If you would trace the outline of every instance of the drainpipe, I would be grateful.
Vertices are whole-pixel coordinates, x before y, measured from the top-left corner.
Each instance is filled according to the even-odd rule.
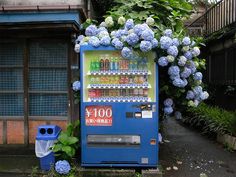
[[[86,5],[87,17],[90,18],[91,18],[91,0],[84,0],[86,1]]]

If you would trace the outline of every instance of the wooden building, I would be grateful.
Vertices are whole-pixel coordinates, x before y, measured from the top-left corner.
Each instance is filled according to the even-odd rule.
[[[64,129],[67,123],[79,118],[78,115],[78,110],[73,103],[73,96],[71,84],[78,73],[78,57],[74,50],[74,41],[80,29],[80,25],[87,17],[90,13],[89,1],[85,0],[36,0],[24,0],[20,1],[8,0],[2,0],[0,6],[0,142],[1,146],[7,146],[14,144],[28,145],[34,143],[38,125],[45,124],[55,124]]]

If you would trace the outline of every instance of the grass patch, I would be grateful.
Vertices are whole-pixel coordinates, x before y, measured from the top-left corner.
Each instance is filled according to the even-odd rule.
[[[204,103],[203,103],[198,106],[199,107],[194,108],[192,107],[187,109],[186,114],[183,119],[183,122],[191,125],[192,126],[200,128],[203,130],[203,134],[214,133],[228,134],[231,135],[236,136],[236,112],[230,112],[215,106],[210,106]]]

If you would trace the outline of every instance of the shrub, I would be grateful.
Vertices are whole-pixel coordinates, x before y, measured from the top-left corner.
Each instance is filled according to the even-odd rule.
[[[205,133],[215,133],[228,134],[236,136],[236,112],[230,112],[220,108],[207,105],[203,103],[196,107],[190,107],[188,108],[186,114],[188,116],[184,116],[183,121],[184,122],[189,124],[192,126],[198,127],[202,128],[204,134]]]

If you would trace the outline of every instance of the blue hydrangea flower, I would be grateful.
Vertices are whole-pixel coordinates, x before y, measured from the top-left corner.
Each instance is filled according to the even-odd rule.
[[[201,72],[196,72],[193,76],[194,80],[202,80],[203,75],[202,74]]]
[[[128,31],[124,29],[121,29],[117,30],[117,31],[115,35],[116,38],[120,38],[125,35],[128,35]]]
[[[93,36],[97,35],[97,29],[96,25],[91,25],[87,27],[85,31],[85,35],[88,36]]]
[[[80,81],[75,81],[74,83],[73,81],[72,88],[74,91],[79,91],[80,89]]]
[[[182,44],[185,46],[187,46],[191,44],[191,39],[188,37],[184,37],[182,41]]]
[[[90,36],[89,43],[89,44],[95,47],[98,47],[100,45],[100,41],[97,37],[93,36],[91,38]]]
[[[125,24],[125,28],[129,30],[130,29],[132,29],[134,27],[134,23],[133,19],[128,19]]]
[[[184,67],[184,69],[181,73],[180,75],[181,77],[186,79],[187,78],[191,75],[192,72],[191,69],[190,69],[186,67]]]
[[[182,115],[181,112],[177,111],[176,110],[175,115],[176,120],[181,120],[182,119]]]
[[[180,70],[178,66],[171,66],[170,68],[169,66],[168,73],[168,74],[174,76],[178,76],[180,71]]]
[[[168,115],[172,113],[173,112],[173,108],[171,107],[164,107],[164,113]]]
[[[189,60],[186,65],[187,68],[191,69],[192,73],[192,74],[196,72],[196,67],[193,61],[191,60]]]
[[[152,48],[156,48],[158,45],[158,40],[154,38],[151,42],[152,44]]]
[[[61,161],[57,161],[55,165],[55,169],[57,173],[62,174],[68,174],[71,169],[69,162],[65,160],[59,160]]]
[[[192,53],[193,52],[188,51],[184,53],[184,56],[189,60],[191,60],[193,58]]]
[[[100,43],[102,45],[106,46],[110,45],[111,39],[109,36],[105,36],[101,38]]]
[[[167,50],[167,52],[168,54],[174,56],[175,58],[178,54],[178,48],[175,46],[170,46]]]
[[[131,49],[127,47],[124,47],[121,52],[122,57],[128,59],[130,59],[132,57],[133,53]]]
[[[123,48],[123,44],[118,38],[114,38],[112,41],[112,44],[116,49],[121,50]]]
[[[129,45],[134,46],[136,43],[137,45],[137,43],[139,40],[139,38],[137,34],[133,33],[129,34],[126,38],[126,41]]]
[[[182,56],[181,55],[178,61],[178,65],[180,66],[184,66],[185,65],[187,60],[186,57]]]
[[[173,42],[171,38],[166,36],[162,36],[160,39],[161,48],[164,49],[168,49],[171,45],[172,47]]]
[[[173,82],[173,80],[181,78],[180,77],[179,73],[178,75],[170,75],[170,78]]]
[[[81,42],[84,38],[86,36],[82,35],[79,35],[76,40],[75,42],[77,43]]]
[[[115,38],[116,34],[117,31],[112,31],[110,34],[112,38]]]
[[[177,87],[184,88],[188,83],[186,79],[183,79],[183,80],[179,78],[175,78],[177,79],[174,79],[172,83],[173,83],[173,85]]]
[[[197,107],[199,105],[200,101],[198,100],[194,100],[194,107]]]
[[[177,47],[181,44],[180,43],[178,39],[179,38],[175,38],[171,41],[173,41],[173,45]]]
[[[97,29],[97,33],[98,35],[101,31],[105,31],[108,32],[108,30],[104,27],[100,27]]]
[[[158,64],[163,67],[168,65],[168,61],[166,57],[160,57],[158,60]]]
[[[200,94],[200,98],[201,100],[205,100],[208,99],[209,95],[208,92],[205,91]]]
[[[189,100],[194,98],[195,96],[194,92],[190,90],[190,91],[187,92],[186,99],[188,99]]]
[[[198,47],[194,47],[192,51],[192,55],[195,57],[199,56],[200,54],[200,49]]]
[[[141,36],[142,32],[146,29],[144,25],[138,24],[136,25],[135,25],[133,29],[134,29],[134,33],[135,33],[139,36]]]
[[[107,27],[106,23],[104,21],[100,23],[99,27]]]
[[[151,50],[152,48],[152,43],[148,41],[141,41],[140,46],[140,50],[143,52],[147,52]]]
[[[194,94],[196,95],[200,95],[202,92],[202,87],[200,86],[195,86],[193,89]]]
[[[167,107],[169,107],[173,105],[173,100],[170,98],[168,98],[164,100],[164,105]]]
[[[172,30],[170,29],[166,29],[164,32],[164,36],[170,37],[171,39],[172,35]]]
[[[141,38],[145,40],[146,41],[152,41],[154,38],[154,32],[151,30],[148,29],[144,30],[141,34]]]

